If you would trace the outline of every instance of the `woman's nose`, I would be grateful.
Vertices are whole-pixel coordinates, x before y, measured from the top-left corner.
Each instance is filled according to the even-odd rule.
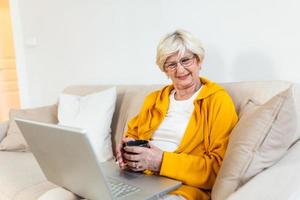
[[[176,68],[177,72],[184,72],[185,71],[185,67],[183,66],[179,63],[177,65],[177,70]]]

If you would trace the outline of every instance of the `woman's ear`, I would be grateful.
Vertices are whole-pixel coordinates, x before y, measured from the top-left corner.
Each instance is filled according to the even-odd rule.
[[[196,60],[197,58],[197,63],[199,70],[199,72],[202,68],[202,60],[199,60],[201,59],[197,57]]]
[[[197,65],[201,65],[202,64],[202,60],[198,57],[196,57],[197,63]]]

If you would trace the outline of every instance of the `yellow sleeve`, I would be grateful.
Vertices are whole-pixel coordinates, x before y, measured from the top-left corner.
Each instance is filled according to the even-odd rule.
[[[207,102],[201,105],[207,107],[207,113],[200,116],[206,118],[206,123],[200,126],[207,126],[208,128],[203,127],[199,130],[206,130],[206,132],[196,134],[204,134],[204,144],[198,147],[191,152],[187,153],[182,153],[164,152],[162,165],[160,172],[161,175],[176,179],[181,181],[185,184],[191,186],[203,189],[211,189],[213,185],[223,159],[227,146],[229,134],[236,123],[238,119],[233,103],[229,95],[225,91],[221,92],[218,92],[204,101]]]
[[[126,132],[124,134],[125,137],[129,137],[131,138],[138,139],[138,128],[139,114],[138,114],[129,121],[127,126],[128,128]]]
[[[140,124],[140,122],[145,122],[146,120],[144,119],[146,115],[144,114],[154,105],[156,97],[154,96],[156,96],[158,92],[157,91],[151,93],[145,98],[142,106],[139,113],[129,121],[127,125],[127,129],[124,134],[125,137],[130,137],[136,139],[141,139],[143,138],[139,138]],[[144,137],[143,139],[145,139]]]

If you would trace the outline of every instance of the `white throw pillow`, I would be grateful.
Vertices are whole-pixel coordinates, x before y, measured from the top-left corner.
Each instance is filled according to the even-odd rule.
[[[110,129],[113,113],[114,113],[116,98],[116,88],[115,87],[99,92],[90,94],[85,96],[81,96],[65,94],[61,94],[59,98],[58,113],[58,117],[59,125],[68,126],[79,128],[86,130],[87,134],[95,153],[97,157],[100,162],[106,161],[112,158],[113,156],[111,141],[111,127]]]

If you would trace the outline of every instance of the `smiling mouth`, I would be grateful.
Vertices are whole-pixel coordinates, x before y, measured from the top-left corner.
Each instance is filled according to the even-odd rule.
[[[190,74],[186,74],[186,75],[176,77],[181,80],[185,80]]]

